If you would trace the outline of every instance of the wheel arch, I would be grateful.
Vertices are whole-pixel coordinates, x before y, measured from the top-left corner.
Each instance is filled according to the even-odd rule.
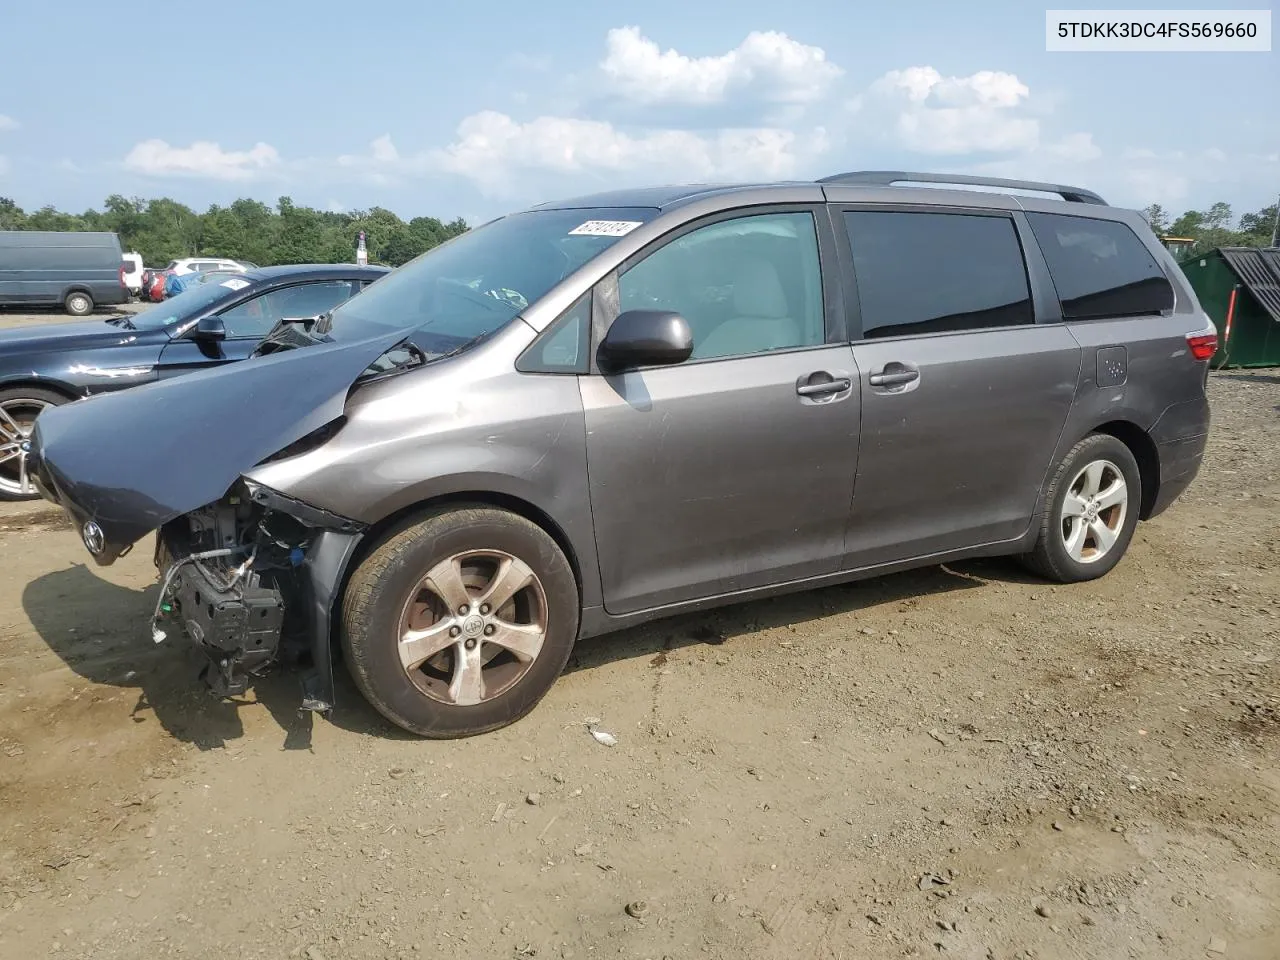
[[[502,509],[522,517],[539,527],[554,540],[563,553],[571,568],[580,599],[583,594],[583,572],[580,559],[571,539],[561,525],[550,514],[527,499],[512,494],[480,489],[443,493],[404,506],[371,525],[364,534],[344,569],[336,598],[340,598],[352,573],[376,547],[391,534],[412,524],[425,514],[446,508],[481,505]]]
[[[80,399],[82,395],[76,392],[75,388],[64,382],[42,377],[32,377],[28,376],[0,380],[0,393],[15,389],[30,388],[61,395],[69,402]]]
[[[1156,502],[1160,484],[1159,454],[1155,443],[1148,432],[1134,422],[1127,420],[1111,420],[1094,427],[1089,433],[1109,435],[1123,443],[1133,455],[1138,465],[1142,486],[1142,493],[1139,514],[1140,519],[1145,520],[1149,518]]]

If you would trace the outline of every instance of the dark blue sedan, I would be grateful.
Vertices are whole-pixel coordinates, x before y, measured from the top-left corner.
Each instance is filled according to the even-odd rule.
[[[249,357],[266,336],[286,321],[302,320],[324,314],[388,272],[384,267],[333,264],[266,267],[210,279],[142,312],[80,322],[59,323],[0,330],[0,499],[25,500],[37,497],[27,474],[27,437],[40,410],[97,393],[112,391]]]

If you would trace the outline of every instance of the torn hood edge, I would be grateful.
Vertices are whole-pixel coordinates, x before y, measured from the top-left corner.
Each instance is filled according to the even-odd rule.
[[[399,328],[359,340],[288,350],[50,408],[38,418],[30,440],[32,467],[47,495],[65,508],[84,537],[84,525],[92,519],[102,531],[103,547],[93,556],[100,565],[109,565],[146,534],[174,518],[221,499],[242,474],[290,444],[341,416],[350,387],[375,359],[410,336],[413,331]]]

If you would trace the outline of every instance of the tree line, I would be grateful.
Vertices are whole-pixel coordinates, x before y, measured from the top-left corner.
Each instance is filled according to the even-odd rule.
[[[76,214],[62,212],[49,205],[29,214],[8,198],[0,197],[0,230],[109,231],[119,234],[123,249],[140,253],[148,266],[160,266],[180,257],[207,256],[245,260],[258,264],[354,261],[358,232],[365,231],[369,262],[396,266],[469,229],[461,218],[445,223],[433,217],[417,217],[407,222],[383,207],[341,213],[294,205],[290,197],[281,197],[274,208],[253,199],[239,199],[227,206],[212,205],[203,215],[170,198],[147,200],[113,195],[107,198],[102,209]],[[1188,210],[1175,219],[1157,203],[1143,210],[1156,233],[1195,239],[1192,253],[1220,246],[1269,246],[1276,219],[1276,204],[1236,218],[1229,203],[1217,202],[1204,211]]]
[[[214,205],[202,214],[170,198],[147,200],[113,195],[107,198],[101,211],[91,209],[79,214],[61,212],[49,205],[28,214],[11,199],[0,196],[0,230],[107,231],[119,234],[123,251],[138,251],[147,266],[163,266],[173,259],[202,256],[244,260],[257,264],[354,262],[359,231],[365,231],[369,262],[396,266],[469,229],[461,218],[445,223],[433,217],[418,217],[406,222],[384,207],[341,213],[295,205],[290,197],[281,197],[274,208],[253,199],[239,199],[227,206]]]
[[[1206,211],[1189,210],[1171,221],[1170,216],[1159,204],[1153,204],[1143,211],[1157,235],[1195,239],[1191,252],[1196,253],[1222,246],[1239,246],[1266,247],[1271,245],[1276,221],[1277,206],[1273,204],[1254,213],[1244,213],[1236,221],[1230,203],[1220,202],[1212,204]]]

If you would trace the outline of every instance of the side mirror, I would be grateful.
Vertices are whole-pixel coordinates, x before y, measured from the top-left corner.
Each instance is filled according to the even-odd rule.
[[[614,321],[599,347],[598,356],[602,366],[610,372],[616,372],[637,367],[678,364],[688,359],[693,351],[692,333],[686,320],[677,312],[654,310],[631,310],[620,314]]]
[[[206,316],[199,320],[193,332],[193,337],[198,340],[213,341],[221,341],[226,339],[226,328],[223,320],[217,316]]]

